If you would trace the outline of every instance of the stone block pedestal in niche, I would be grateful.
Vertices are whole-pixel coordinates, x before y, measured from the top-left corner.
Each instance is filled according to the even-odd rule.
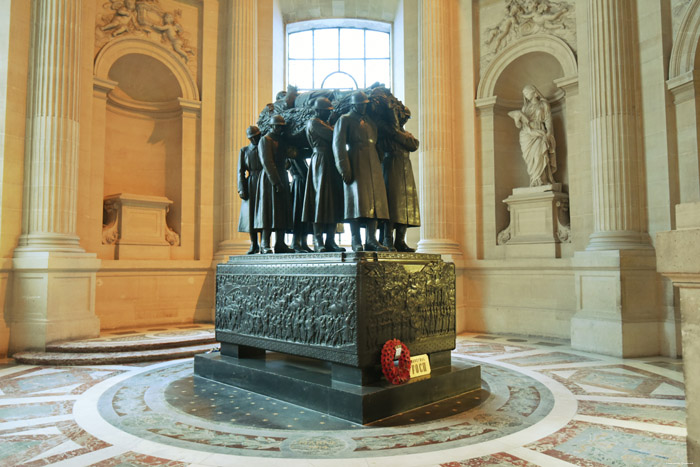
[[[561,192],[561,184],[557,183],[537,187],[515,188],[511,196],[502,201],[507,204],[510,215],[510,225],[498,234],[498,244],[506,246],[506,256],[510,258],[522,257],[527,258],[538,257],[555,258],[561,256],[561,243],[570,241],[570,231],[568,211],[568,194]]]
[[[120,193],[104,197],[104,210],[106,219],[103,228],[103,244],[115,244],[115,259],[170,259],[170,247],[180,245],[179,235],[168,226],[166,216],[173,202],[166,197],[139,195],[124,193]]]
[[[480,366],[451,363],[450,351],[455,348],[455,272],[453,264],[443,262],[439,255],[361,252],[299,255],[236,256],[217,267],[216,337],[222,344],[221,353],[195,357],[195,373],[200,376],[251,390],[360,423],[369,422],[480,388]],[[380,352],[385,341],[397,337],[407,345],[412,355],[429,354],[432,370],[431,376],[394,387],[381,377]]]

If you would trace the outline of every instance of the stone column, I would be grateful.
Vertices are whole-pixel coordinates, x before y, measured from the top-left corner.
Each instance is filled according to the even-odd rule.
[[[10,352],[27,348],[43,348],[47,342],[80,337],[93,337],[99,334],[99,321],[94,314],[95,274],[100,264],[95,254],[87,254],[80,246],[76,232],[80,120],[81,0],[32,0],[31,39],[28,82],[24,177],[23,230],[13,258],[13,290],[11,316]]]
[[[585,252],[575,252],[574,259],[577,311],[571,322],[571,342],[573,348],[624,357],[655,355],[659,354],[660,308],[658,294],[659,278],[655,271],[655,258],[647,232],[640,137],[637,109],[639,74],[636,63],[638,46],[635,23],[637,17],[633,0],[590,0],[588,14],[590,90],[591,146],[594,229]]]
[[[592,173],[594,204],[594,232],[590,238],[587,250],[603,250],[634,249],[649,247],[649,237],[646,231],[646,217],[643,192],[643,175],[638,161],[642,160],[638,152],[641,148],[638,125],[637,94],[639,80],[635,51],[637,47],[634,23],[636,17],[632,0],[590,0],[589,7],[590,88]]]
[[[453,0],[430,1],[421,0],[419,7],[419,60],[421,64],[419,75],[419,138],[421,229],[421,239],[418,244],[418,252],[447,254],[458,258],[463,255],[458,244],[455,205],[454,152],[452,137],[455,116],[452,110],[452,65],[453,17],[456,11]]]
[[[215,257],[215,262],[228,259],[229,255],[244,254],[250,246],[248,234],[237,232],[241,201],[237,191],[237,170],[239,149],[248,143],[246,136],[246,128],[256,123],[260,109],[256,109],[257,97],[257,0],[238,0],[230,3],[229,10],[229,22],[228,43],[230,48],[227,57],[226,102],[224,139],[224,155],[222,176],[221,221],[221,241]]]

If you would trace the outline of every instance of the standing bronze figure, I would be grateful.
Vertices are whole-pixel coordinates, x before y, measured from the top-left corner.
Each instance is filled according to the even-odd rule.
[[[290,253],[294,252],[284,243],[284,234],[293,228],[292,217],[290,185],[285,166],[286,160],[286,149],[282,139],[285,123],[284,118],[278,114],[270,118],[271,131],[262,138],[259,144],[259,155],[264,171],[259,187],[259,195],[256,216],[255,228],[262,229],[261,253],[272,253],[270,246],[271,233],[274,229],[276,239],[275,240],[274,253]]]
[[[309,144],[313,151],[306,185],[303,216],[304,221],[313,223],[313,243],[315,252],[338,252],[345,250],[337,245],[334,239],[336,224],[343,221],[343,181],[335,166],[332,146],[333,138],[333,127],[327,122],[333,109],[331,101],[323,96],[315,100],[314,107],[315,117],[309,119],[306,125],[306,134]],[[324,242],[324,232],[326,237]]]
[[[383,245],[392,251],[409,252],[415,252],[405,242],[407,227],[420,227],[420,216],[418,194],[409,153],[418,150],[419,142],[411,133],[404,130],[404,125],[410,117],[410,111],[405,109],[404,115],[399,118],[397,129],[389,134],[383,139],[384,158],[382,164],[383,175],[386,186],[390,219],[384,223]],[[393,241],[394,227],[396,231],[396,237]]]
[[[311,224],[303,219],[303,210],[309,167],[305,159],[302,155],[298,154],[293,158],[289,159],[289,171],[292,176],[292,184],[291,188],[292,206],[293,230],[292,249],[297,253],[307,253],[312,252],[307,243],[307,237],[311,230]]]
[[[238,164],[238,194],[242,201],[239,219],[238,232],[248,232],[250,237],[251,246],[247,254],[254,254],[259,252],[258,234],[259,230],[254,228],[257,206],[258,192],[261,174],[263,169],[258,152],[258,144],[261,138],[261,133],[257,126],[250,126],[246,131],[250,144],[240,149]]]
[[[363,223],[366,229],[364,249],[368,251],[386,251],[387,248],[379,244],[376,239],[377,220],[389,219],[386,191],[380,160],[376,149],[377,139],[377,126],[366,114],[369,99],[365,93],[358,91],[351,98],[352,110],[338,119],[334,130],[333,149],[336,165],[344,182],[344,218],[350,225],[352,237],[352,249],[357,252],[363,250],[360,235],[360,227]]]

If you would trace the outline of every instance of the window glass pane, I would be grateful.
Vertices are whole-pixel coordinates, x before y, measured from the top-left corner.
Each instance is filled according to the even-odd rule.
[[[384,83],[386,86],[390,86],[391,82],[390,63],[390,59],[374,59],[366,61],[367,69],[366,76],[367,78],[366,87],[376,82]]]
[[[294,85],[301,89],[309,89],[313,88],[312,73],[312,60],[289,60],[288,75],[288,84]]]
[[[357,83],[359,87],[365,87],[364,70],[364,60],[340,60],[340,70],[345,72],[349,74],[354,78]]]
[[[297,33],[289,34],[288,39],[288,50],[289,58],[312,58],[313,49],[312,38],[312,32],[310,31],[304,31]]]
[[[327,77],[323,82],[323,88],[328,89],[351,90],[357,89],[355,81],[353,81],[352,77],[345,73],[341,72],[335,72]]]
[[[340,58],[364,58],[364,30],[360,29],[340,29]]]
[[[332,29],[318,29],[314,31],[314,58],[338,58],[338,31],[337,27]]]
[[[325,77],[334,72],[338,71],[338,60],[316,60],[314,64],[314,79],[313,88],[321,88],[321,85]]]
[[[367,52],[367,58],[390,58],[390,44],[389,35],[390,34],[376,31],[366,30]]]

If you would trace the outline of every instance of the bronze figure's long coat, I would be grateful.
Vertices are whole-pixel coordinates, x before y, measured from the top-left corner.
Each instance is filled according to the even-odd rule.
[[[333,127],[319,118],[312,118],[307,122],[306,133],[309,143],[313,150],[306,186],[303,216],[303,221],[326,224],[334,224],[343,221],[343,183],[340,175],[336,169],[332,147],[333,135]]]
[[[386,185],[390,219],[394,223],[403,224],[414,227],[420,226],[419,198],[409,155],[418,149],[419,144],[418,140],[405,130],[400,130],[392,135],[392,140],[388,142],[382,163],[383,175]]]
[[[285,166],[286,154],[284,144],[271,134],[266,134],[259,143],[258,151],[261,164],[264,169],[264,173],[260,180],[254,228],[258,229],[289,230],[293,229],[290,184]],[[279,186],[279,190],[275,191],[275,186]]]
[[[240,149],[238,164],[238,192],[244,194],[241,204],[238,229],[239,232],[250,232],[250,228],[254,225],[256,214],[259,184],[263,169],[258,153],[258,147],[252,143]]]
[[[350,220],[366,218],[389,219],[385,184],[383,178],[380,160],[376,149],[377,137],[377,128],[372,120],[352,110],[341,117],[335,125],[333,143],[333,149],[336,165],[344,181],[344,220]]]

